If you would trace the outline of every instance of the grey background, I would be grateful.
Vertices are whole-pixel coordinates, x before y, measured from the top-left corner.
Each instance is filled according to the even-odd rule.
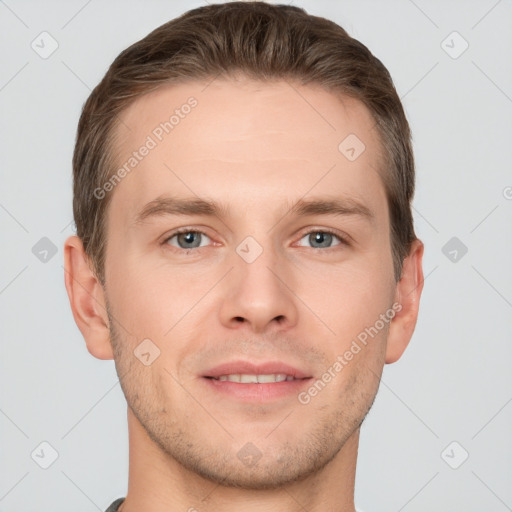
[[[424,271],[426,278],[417,328],[409,347],[399,362],[386,366],[376,401],[362,429],[356,484],[356,504],[365,512],[512,511],[512,375],[510,368],[512,349],[512,171],[512,1],[308,1],[296,0],[292,3],[334,20],[369,47],[390,70],[413,129],[418,178],[414,209],[417,234],[425,243]],[[200,1],[4,1],[0,1],[1,69],[0,233],[3,241],[0,274],[1,353],[0,362],[0,511],[102,511],[116,498],[125,495],[127,487],[128,447],[125,402],[112,361],[100,361],[90,355],[73,320],[63,282],[62,243],[73,231],[71,203],[71,159],[77,122],[82,104],[118,53],[159,25],[190,8],[205,4]],[[45,30],[58,42],[58,49],[45,60],[30,45]],[[52,460],[46,441],[59,455],[47,470],[39,466]],[[456,30],[470,46],[459,56],[465,42],[451,33]],[[461,258],[461,242],[469,250]]]

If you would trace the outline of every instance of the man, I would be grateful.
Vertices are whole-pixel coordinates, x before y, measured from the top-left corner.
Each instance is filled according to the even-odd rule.
[[[93,357],[113,360],[127,401],[130,451],[128,493],[110,505],[108,512],[233,511],[354,511],[354,486],[360,426],[373,403],[384,364],[399,360],[414,331],[423,283],[422,263],[423,245],[414,234],[411,208],[414,186],[414,164],[408,123],[388,72],[367,48],[331,21],[309,15],[298,7],[235,2],[195,9],[163,25],[119,55],[86,102],[79,123],[74,158],[74,214],[78,232],[65,243],[66,285],[75,320]]]

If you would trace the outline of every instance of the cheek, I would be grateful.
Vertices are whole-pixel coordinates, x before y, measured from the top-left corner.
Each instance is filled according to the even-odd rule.
[[[349,342],[367,327],[372,326],[390,308],[394,290],[388,273],[382,272],[378,265],[372,265],[367,262],[363,265],[357,264],[344,265],[337,268],[333,266],[328,269],[310,265],[295,276],[296,293],[303,304],[313,311],[324,326],[325,337],[326,341],[332,340],[332,345],[338,350]],[[298,307],[309,316],[311,316],[299,302]]]
[[[150,338],[162,349],[169,345],[170,340],[177,337],[191,323],[197,325],[196,317],[206,302],[206,297],[199,302],[216,281],[212,271],[206,271],[201,274],[191,271],[192,267],[188,265],[188,269],[171,268],[149,259],[147,265],[142,258],[127,259],[121,264],[111,267],[110,276],[109,297],[114,305],[120,321],[136,339]]]

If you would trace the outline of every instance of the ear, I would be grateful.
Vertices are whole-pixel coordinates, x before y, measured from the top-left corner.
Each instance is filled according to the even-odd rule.
[[[76,236],[70,236],[64,243],[65,284],[74,318],[76,323],[84,338],[89,352],[98,359],[113,359],[113,353],[110,339],[109,324],[103,287],[96,276],[89,263],[89,258],[85,253],[81,239]]]
[[[412,244],[409,254],[404,260],[402,270],[402,276],[396,287],[395,302],[400,304],[401,308],[395,315],[390,324],[388,335],[385,361],[387,364],[395,362],[399,359],[405,350],[411,338],[415,328],[417,319],[421,294],[424,280],[422,266],[422,260],[424,249],[423,243],[417,238]]]

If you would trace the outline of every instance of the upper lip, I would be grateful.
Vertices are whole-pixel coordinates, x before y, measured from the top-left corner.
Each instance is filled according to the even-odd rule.
[[[256,364],[252,362],[240,360],[228,362],[216,366],[206,371],[203,377],[213,377],[217,378],[224,375],[239,374],[265,375],[276,374],[284,374],[288,376],[292,376],[297,379],[302,379],[311,377],[312,376],[288,364],[278,361],[273,361]]]

